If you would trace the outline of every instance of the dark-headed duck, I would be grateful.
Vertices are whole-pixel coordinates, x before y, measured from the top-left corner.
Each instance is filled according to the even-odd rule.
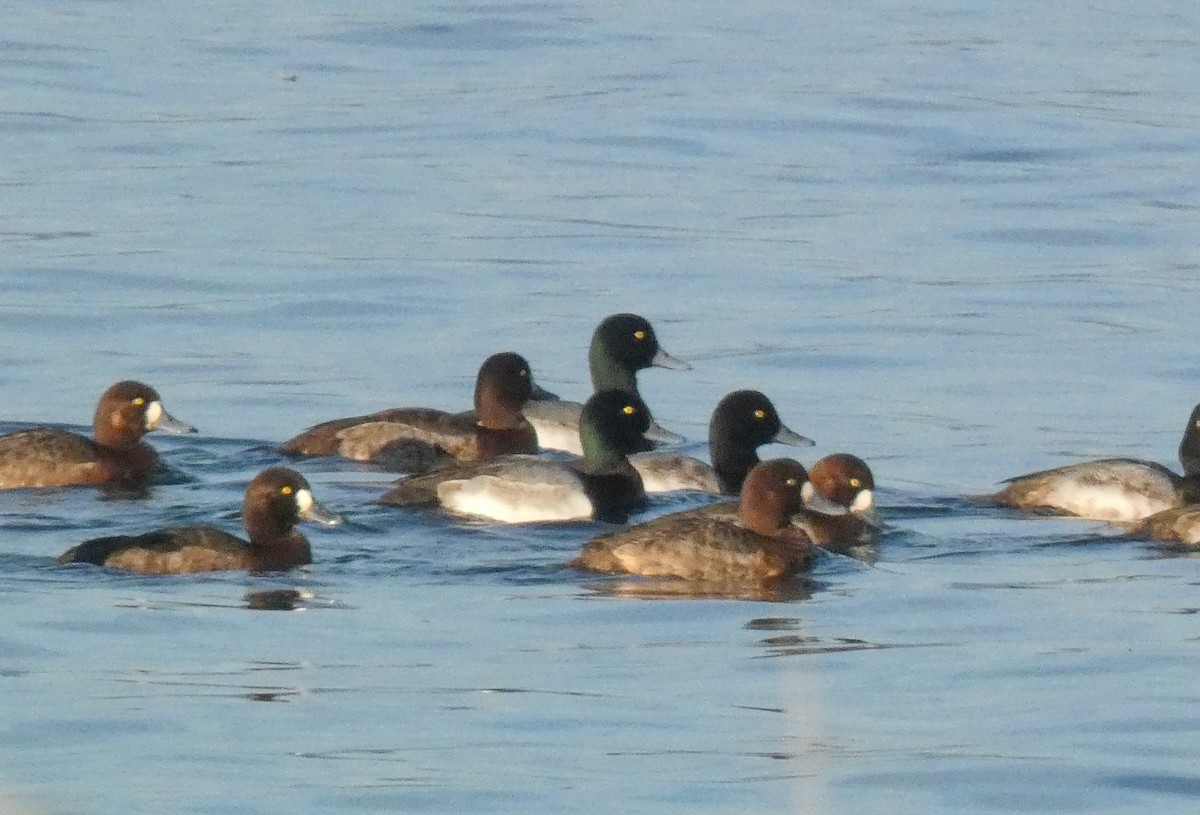
[[[400,506],[439,505],[453,512],[509,523],[594,519],[623,523],[631,512],[645,507],[646,498],[640,477],[627,460],[629,452],[643,447],[651,424],[643,401],[633,393],[606,389],[594,395],[584,406],[581,428],[584,454],[581,459],[567,462],[534,456],[511,456],[489,462],[455,465],[424,475],[404,479],[380,499],[380,503]]]
[[[94,440],[63,429],[37,428],[0,436],[0,489],[95,484],[140,482],[162,466],[157,453],[141,437],[156,429],[176,433],[193,433],[196,429],[178,420],[165,411],[158,393],[147,385],[134,381],[121,381],[108,388],[98,402],[93,423]]]
[[[335,526],[341,519],[314,500],[308,482],[296,471],[283,467],[271,467],[258,474],[246,488],[242,512],[243,524],[249,538],[248,542],[209,525],[195,525],[163,529],[135,536],[114,536],[89,540],[64,553],[58,560],[59,564],[86,563],[144,573],[173,574],[227,570],[276,571],[312,563],[309,542],[294,527],[299,519]]]
[[[660,367],[675,370],[690,370],[690,365],[670,355],[660,346],[653,328],[646,319],[636,314],[621,313],[607,316],[595,329],[589,350],[589,367],[594,392],[605,390],[622,390],[639,395],[636,376],[638,371],[651,367]],[[534,399],[526,406],[525,416],[534,425],[541,448],[566,451],[578,455],[583,453],[579,433],[582,404],[573,401],[556,399]],[[684,439],[655,425],[654,435],[665,443],[679,443]],[[652,449],[652,444],[647,444],[642,450]]]
[[[716,584],[773,581],[810,569],[815,549],[805,533],[790,524],[791,516],[805,507],[805,493],[811,489],[805,468],[793,459],[779,459],[758,463],[744,481],[736,519],[687,511],[663,516],[639,525],[593,538],[569,565],[595,571],[658,577],[671,577]]]
[[[739,495],[744,478],[760,460],[756,450],[764,444],[775,443],[796,446],[814,446],[814,440],[795,433],[783,424],[773,403],[761,392],[754,390],[739,390],[727,394],[714,409],[709,426],[709,446],[711,465],[692,457],[676,453],[656,452],[641,452],[630,457],[631,462],[641,475],[647,492],[652,493],[691,489],[722,495]]]
[[[1192,475],[1200,473],[1200,403],[1193,410],[1189,418],[1179,449],[1179,458],[1185,475]]]
[[[421,472],[456,461],[481,461],[508,454],[538,452],[538,442],[534,429],[521,413],[535,387],[529,364],[521,355],[509,351],[491,355],[480,367],[476,381],[473,411],[455,414],[429,408],[397,408],[366,415],[328,421],[308,429],[279,446],[284,454],[303,456],[339,455],[357,461],[369,461],[399,472]]]

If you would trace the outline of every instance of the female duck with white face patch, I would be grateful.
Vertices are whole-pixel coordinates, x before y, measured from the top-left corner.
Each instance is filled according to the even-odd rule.
[[[209,525],[196,525],[163,529],[139,535],[106,537],[89,540],[63,554],[58,560],[59,564],[86,563],[144,573],[175,574],[225,570],[276,571],[312,563],[310,544],[294,527],[298,520],[313,521],[331,527],[342,520],[316,501],[306,480],[296,471],[283,467],[272,467],[263,471],[251,481],[246,490],[243,505],[243,523],[249,542]]]
[[[94,417],[94,440],[57,428],[37,428],[0,436],[0,489],[112,483],[138,483],[163,466],[157,454],[142,438],[148,432],[159,430],[175,433],[193,433],[196,429],[177,420],[165,411],[158,393],[150,386],[134,381],[121,381],[108,388],[100,398]]]
[[[693,511],[675,513],[592,539],[569,565],[594,571],[675,578],[709,584],[726,585],[777,581],[808,569],[816,552],[807,535],[789,522],[812,499],[813,491],[803,466],[791,459],[778,459],[756,464],[746,479],[735,515],[718,515]]]

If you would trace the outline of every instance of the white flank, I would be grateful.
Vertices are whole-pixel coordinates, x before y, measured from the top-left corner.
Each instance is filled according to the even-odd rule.
[[[503,477],[484,475],[468,479],[445,481],[438,486],[438,498],[443,507],[454,512],[509,523],[520,523],[542,521],[584,520],[592,518],[593,508],[578,479],[565,472],[566,478],[541,480],[513,480]]]
[[[1045,493],[1045,503],[1084,518],[1099,520],[1128,522],[1143,519],[1155,513],[1171,508],[1172,503],[1161,498],[1145,495],[1129,489],[1123,485],[1087,485],[1072,481],[1067,483],[1055,484]]]

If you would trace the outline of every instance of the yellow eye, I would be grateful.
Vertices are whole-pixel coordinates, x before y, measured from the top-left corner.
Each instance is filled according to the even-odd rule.
[[[754,411],[755,418],[760,419],[764,419],[766,415],[764,409],[758,409]]]
[[[145,403],[145,399],[141,397],[136,397],[131,400],[131,404],[137,407],[142,407]]]
[[[859,488],[861,483],[858,478],[851,478],[849,481],[850,486],[855,489]]]
[[[293,487],[286,485],[280,488],[280,494],[286,496],[293,494]]]
[[[646,333],[644,330],[638,330],[634,332],[635,339],[641,341],[645,339]]]
[[[518,374],[522,377],[528,377],[528,371],[525,369],[521,369],[520,373]]]
[[[790,487],[794,487],[798,485],[798,479],[791,477],[786,480],[786,485]]]
[[[622,412],[626,415],[633,415],[637,410],[631,405],[625,405]]]

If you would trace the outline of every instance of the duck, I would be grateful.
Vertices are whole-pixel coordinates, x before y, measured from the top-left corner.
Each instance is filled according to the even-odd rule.
[[[998,492],[978,498],[979,503],[1015,508],[1051,510],[1086,519],[1122,523],[1136,522],[1155,514],[1200,501],[1200,463],[1196,458],[1200,451],[1200,404],[1191,413],[1178,452],[1185,474],[1181,476],[1159,463],[1133,458],[1109,458],[1073,464],[1014,477],[1002,482],[1007,485]]]
[[[808,536],[789,522],[792,516],[803,509],[812,490],[806,470],[797,460],[784,458],[760,462],[749,473],[743,485],[736,517],[718,516],[688,511],[665,515],[629,528],[604,534],[591,539],[567,566],[592,571],[721,584],[732,584],[776,581],[809,570],[817,552]]]
[[[154,388],[135,380],[124,380],[111,385],[100,397],[95,411],[92,438],[58,428],[39,427],[0,436],[0,490],[67,486],[140,483],[164,467],[154,448],[143,441],[143,435],[156,430],[182,434],[196,432],[195,428],[175,418],[164,409],[161,398]]]
[[[809,468],[809,478],[816,492],[842,510],[834,514],[809,509],[796,515],[793,522],[804,529],[814,543],[824,549],[854,556],[860,559],[869,559],[873,554],[862,548],[873,542],[883,526],[875,506],[875,481],[871,469],[863,459],[848,453],[834,453],[821,458]]]
[[[658,451],[639,452],[629,458],[641,476],[647,493],[657,493],[681,490],[695,490],[717,495],[735,496],[740,494],[742,483],[749,472],[760,460],[756,450],[763,444],[775,443],[801,447],[814,446],[814,441],[791,430],[783,424],[772,401],[760,391],[747,389],[732,391],[719,401],[712,414],[708,431],[711,465],[684,454]]]
[[[514,455],[489,461],[451,465],[427,474],[403,479],[379,499],[379,503],[395,506],[439,506],[453,513],[507,523],[546,521],[597,520],[624,524],[630,513],[646,507],[646,496],[641,478],[626,457],[645,443],[647,434],[652,432],[649,412],[639,396],[624,390],[601,390],[584,404],[581,422],[583,458],[566,461],[540,456]]]
[[[1073,464],[1007,479],[1002,490],[982,498],[983,503],[1021,509],[1045,509],[1085,519],[1114,522],[1132,522],[1200,500],[1200,475],[1180,476],[1159,463],[1129,458],[1111,458]]]
[[[1131,535],[1147,537],[1159,541],[1191,547],[1200,546],[1200,504],[1191,504],[1184,506],[1160,511],[1132,525],[1129,530]]]
[[[672,356],[661,347],[651,323],[642,316],[630,313],[617,313],[605,317],[594,331],[589,349],[589,368],[594,392],[609,389],[624,390],[640,396],[636,376],[638,371],[651,367],[657,367],[680,371],[691,370],[690,364]],[[564,451],[576,455],[583,455],[579,430],[582,405],[574,401],[559,399],[532,399],[523,412],[536,430],[540,446],[544,449]],[[653,434],[663,444],[678,444],[684,441],[682,436],[670,432],[655,423]],[[644,442],[646,451],[656,442]]]
[[[420,407],[394,408],[367,415],[332,420],[311,427],[279,446],[279,451],[290,456],[340,456],[352,460],[369,462],[391,471],[412,473],[427,471],[454,461],[481,461],[508,454],[537,453],[539,448],[535,430],[521,413],[535,388],[529,363],[516,352],[501,352],[488,357],[479,368],[476,380],[473,411],[455,413]]]
[[[874,506],[875,482],[870,468],[861,458],[847,453],[834,453],[819,460],[807,470],[811,493],[806,495],[806,505],[792,515],[791,524],[803,531],[814,544],[824,549],[866,560],[872,559],[873,553],[861,547],[872,544],[882,526]],[[737,501],[722,501],[682,511],[709,517],[732,519],[738,516],[739,506]]]
[[[293,469],[279,466],[264,469],[246,486],[242,517],[248,541],[210,525],[194,525],[161,529],[138,535],[123,535],[90,539],[69,550],[58,558],[58,564],[84,563],[147,574],[175,574],[232,570],[260,572],[285,570],[312,563],[311,548],[305,537],[293,528],[299,519],[331,526],[337,525],[342,519],[316,501],[307,480]]]

